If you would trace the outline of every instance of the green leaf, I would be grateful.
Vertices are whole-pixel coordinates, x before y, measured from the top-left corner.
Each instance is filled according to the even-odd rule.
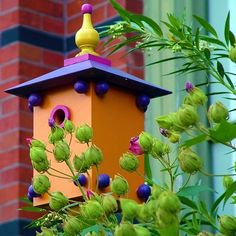
[[[236,138],[236,125],[234,124],[232,124],[226,121],[225,121],[221,123],[214,129],[215,128],[208,130],[210,131],[210,135],[213,140],[213,141],[225,143],[226,142],[228,142]],[[228,132],[225,132],[226,131]]]
[[[206,41],[210,43],[216,44],[225,48],[226,48],[225,44],[221,41],[219,39],[213,38],[205,35],[201,35],[198,37],[202,40]]]
[[[211,208],[211,213],[212,213],[217,210],[217,209],[219,205],[223,200],[225,197],[225,193],[223,193],[220,197],[219,196],[213,204]]]
[[[228,12],[227,19],[226,17],[224,32],[225,40],[228,46],[229,42],[229,38],[230,26],[230,12]]]
[[[22,207],[18,210],[22,210],[32,212],[46,212],[47,210],[42,208],[31,206],[24,206],[26,207]]]
[[[234,89],[235,87],[229,76],[226,74],[225,75],[226,79],[231,87],[232,88]]]
[[[183,204],[193,209],[196,209],[197,211],[198,208],[195,202],[184,196],[178,195],[178,197],[182,204]]]
[[[228,200],[236,191],[236,181],[233,183],[232,183],[226,191],[225,194],[224,202],[223,206],[225,206],[225,205]]]
[[[222,64],[218,61],[217,62],[217,70],[221,77],[223,78],[225,73],[224,72],[224,68]]]
[[[204,50],[204,54],[207,60],[210,60],[211,54],[210,55],[210,50],[206,48]]]
[[[236,40],[234,35],[233,32],[229,31],[229,37],[230,43],[232,47],[235,47],[235,40]]]
[[[130,22],[130,12],[126,11],[123,7],[114,0],[110,0],[110,2],[114,8],[119,14],[123,19],[129,22]]]
[[[197,49],[199,49],[199,27],[197,27],[195,37],[195,44]]]
[[[180,190],[178,193],[178,196],[191,196],[193,197],[199,194],[199,193],[209,191],[214,192],[214,190],[213,189],[203,185],[197,185],[195,186],[188,186],[181,189]]]
[[[208,138],[207,137],[205,134],[200,134],[200,135],[191,139],[185,141],[182,145],[183,146],[189,147],[195,145],[204,141]]]
[[[217,38],[218,37],[217,33],[213,27],[206,21],[202,18],[196,15],[194,15],[194,17],[205,29]]]

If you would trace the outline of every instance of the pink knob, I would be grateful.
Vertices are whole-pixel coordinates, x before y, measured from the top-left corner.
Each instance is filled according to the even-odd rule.
[[[91,4],[83,4],[81,8],[81,13],[83,14],[87,13],[91,14],[93,10],[93,8]]]

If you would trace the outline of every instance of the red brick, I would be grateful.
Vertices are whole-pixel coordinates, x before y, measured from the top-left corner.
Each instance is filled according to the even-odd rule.
[[[94,9],[92,17],[92,20],[93,24],[97,24],[103,22],[105,19],[106,21],[106,5],[103,5],[99,6],[100,7]]]
[[[143,67],[143,54],[139,51],[133,51],[132,53],[128,54],[128,62],[129,66],[139,67]]]
[[[42,57],[42,52],[41,48],[27,44],[21,43],[20,46],[20,57],[31,61],[35,61],[40,62]]]
[[[4,90],[8,89],[14,86],[19,84],[19,81],[17,77],[16,79],[12,80],[5,80],[4,82],[0,83],[0,99],[4,98],[9,96],[9,94],[5,93]],[[2,76],[0,76],[0,81],[2,80]]]
[[[18,24],[18,21],[19,11],[17,10],[13,11],[12,11],[6,14],[4,14],[0,15],[0,30],[3,30],[10,27]]]
[[[143,69],[139,69],[131,68],[128,67],[128,68],[127,72],[135,76],[136,76],[141,79],[144,79],[144,70]]]
[[[130,11],[134,13],[141,14],[143,13],[143,4],[142,0],[136,0],[134,5],[134,1],[132,0],[127,0],[126,3],[126,8],[129,12]]]
[[[67,4],[67,16],[70,17],[74,15],[79,14],[81,11],[81,6],[83,5],[83,1],[81,0],[76,0],[72,2]]]
[[[0,211],[0,222],[2,223],[10,221],[15,219],[18,218],[19,214],[19,209],[18,211],[19,205],[18,201],[15,201],[9,204],[4,204],[6,205],[1,206]]]
[[[19,5],[19,0],[1,0],[1,10],[3,11],[8,10],[12,8],[20,6]]]
[[[0,136],[1,152],[5,152],[4,151],[9,149],[15,146],[18,146],[19,144],[19,133],[16,129],[15,131],[9,130],[10,131],[6,133],[2,133]]]
[[[49,72],[51,70],[42,66],[37,65],[27,62],[23,61],[21,62],[20,63],[20,75],[27,76],[31,78],[37,77],[44,74]]]
[[[14,96],[13,98],[13,96],[9,96],[9,98],[2,101],[1,105],[2,107],[2,113],[3,115],[9,113],[17,111],[19,108],[19,98]],[[1,124],[0,126],[1,128]]]
[[[56,18],[50,17],[45,16],[43,19],[43,29],[48,32],[59,34],[61,35],[64,34],[64,24],[63,20],[57,20]]]
[[[83,19],[81,15],[78,16],[74,18],[69,20],[67,24],[67,33],[69,34],[77,32],[81,27],[82,25],[82,19]]]
[[[45,213],[39,213],[31,212],[23,210],[21,210],[19,211],[18,212],[20,218],[37,219],[39,218]],[[27,205],[26,203],[22,202],[19,203],[19,208],[20,208]]]
[[[43,28],[42,27],[42,19],[40,15],[33,13],[23,9],[22,8],[19,12],[19,21],[21,25],[24,25],[32,27],[39,29]]]
[[[33,126],[33,113],[30,111],[20,111],[20,126],[29,130],[29,129],[31,130]]]
[[[121,65],[123,65],[127,63],[127,58],[125,49],[121,49],[123,50],[118,51],[115,53],[108,56],[107,59],[111,60],[112,65],[113,67],[117,67]]]
[[[8,62],[12,60],[17,58],[19,55],[19,47],[18,43],[13,43],[15,44],[11,44],[1,48],[0,51],[0,64],[2,64],[6,62]]]
[[[64,60],[64,55],[59,53],[52,52],[47,50],[44,50],[43,55],[43,60],[44,64],[49,65],[56,66],[54,67],[59,67],[63,66]]]
[[[5,80],[10,78],[15,77],[19,74],[19,62],[15,61],[15,62],[10,63],[3,66],[2,69],[1,76],[0,80]]]
[[[37,12],[39,12],[50,15],[50,16],[59,17],[63,17],[63,4],[61,3],[57,3],[46,0],[40,0],[35,1],[29,0],[20,0],[20,6],[23,7],[33,10],[34,10]]]
[[[0,169],[4,168],[12,164],[17,163],[18,163],[19,160],[20,150],[17,148],[4,152],[0,153]]]

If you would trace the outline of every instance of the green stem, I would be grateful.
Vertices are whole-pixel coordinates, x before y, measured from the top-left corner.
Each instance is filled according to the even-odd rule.
[[[96,167],[97,176],[96,187],[96,192],[98,192],[98,187],[99,181],[98,183],[99,172],[99,168],[97,164]]]
[[[75,174],[71,163],[69,159],[67,160],[65,160],[66,165],[68,166],[74,178],[75,176]]]
[[[186,187],[189,182],[190,178],[191,178],[191,174],[190,173],[186,181],[182,187],[180,188],[178,192],[179,192],[185,187]]]
[[[236,174],[215,174],[209,173],[203,170],[200,170],[200,172],[204,175],[212,177],[217,177],[232,176],[236,176]]]
[[[50,166],[49,169],[53,170],[54,171],[64,175],[71,178],[73,177],[67,174],[62,172],[55,169]]]
[[[59,178],[70,180],[71,180],[71,178],[60,176],[53,174],[48,171],[46,171],[49,175]]]

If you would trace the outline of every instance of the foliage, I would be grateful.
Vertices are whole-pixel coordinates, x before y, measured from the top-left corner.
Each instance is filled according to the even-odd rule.
[[[156,184],[152,177],[149,169],[147,175],[143,177],[147,184],[142,188],[144,202],[140,204],[130,199],[125,197],[129,187],[127,181],[120,175],[114,176],[111,185],[111,193],[99,194],[88,189],[78,179],[83,172],[89,174],[89,169],[93,167],[98,169],[103,159],[102,151],[92,143],[93,139],[93,129],[87,125],[82,125],[78,128],[70,121],[66,121],[64,128],[52,125],[49,141],[53,146],[53,150],[48,150],[48,146],[39,140],[30,140],[30,155],[33,167],[40,173],[67,179],[75,182],[83,196],[83,201],[73,201],[59,192],[50,192],[50,185],[45,177],[34,178],[33,183],[34,190],[40,189],[40,194],[47,193],[50,197],[48,210],[27,206],[24,210],[33,210],[45,213],[42,217],[33,222],[29,227],[41,226],[42,232],[37,235],[55,235],[74,236],[83,234],[90,235],[130,235],[134,236],[149,235],[174,236],[181,234],[186,235],[210,236],[214,234],[207,232],[202,232],[204,226],[210,226],[210,229],[227,236],[236,235],[236,216],[218,216],[218,210],[221,204],[225,205],[229,200],[231,204],[236,204],[236,183],[231,176],[235,175],[236,167],[232,167],[233,173],[222,174],[218,175],[207,173],[204,168],[204,159],[194,152],[193,147],[202,142],[209,142],[219,143],[228,147],[234,152],[236,148],[232,142],[236,137],[236,125],[229,120],[230,111],[221,103],[217,102],[207,107],[207,97],[202,90],[187,82],[186,87],[187,94],[178,110],[169,114],[157,117],[156,121],[159,126],[161,134],[167,139],[165,143],[144,131],[136,137],[131,139],[129,152],[121,155],[119,166],[133,175],[138,174],[139,159],[145,155],[145,160],[151,156],[163,167],[161,171],[165,172],[169,177],[169,181],[163,185]],[[108,43],[122,36],[122,40],[113,47],[111,54],[129,44],[135,42],[137,46],[129,51],[143,49],[171,50],[175,56],[150,63],[153,65],[174,60],[184,60],[181,69],[170,73],[185,74],[200,71],[205,72],[209,83],[219,83],[225,87],[225,94],[236,95],[235,85],[233,81],[235,74],[226,71],[220,59],[236,61],[235,37],[230,30],[230,14],[228,14],[225,24],[224,41],[220,40],[213,26],[198,16],[193,16],[199,25],[195,30],[173,15],[168,13],[168,22],[162,22],[168,32],[166,37],[162,27],[148,17],[131,13],[124,9],[114,0],[109,1],[124,20],[113,25],[102,28],[101,36],[111,36]],[[214,201],[210,207],[200,198],[200,193],[208,191],[212,192],[216,191],[200,184],[189,185],[190,180],[197,172],[207,176],[218,176],[222,178],[225,191]],[[47,158],[47,153],[52,153],[57,161],[65,163],[71,172],[70,176],[53,168]],[[75,155],[72,162],[70,147],[72,138],[76,138],[82,145],[87,145],[86,152]],[[187,175],[186,182],[178,188],[175,182],[183,175]],[[200,114],[206,114],[207,123],[202,121]],[[208,31],[209,35],[202,34],[202,30]],[[149,194],[148,184],[152,188]],[[174,159],[170,158],[173,152]],[[177,153],[173,151],[177,147]],[[212,82],[209,77],[214,78]]]

